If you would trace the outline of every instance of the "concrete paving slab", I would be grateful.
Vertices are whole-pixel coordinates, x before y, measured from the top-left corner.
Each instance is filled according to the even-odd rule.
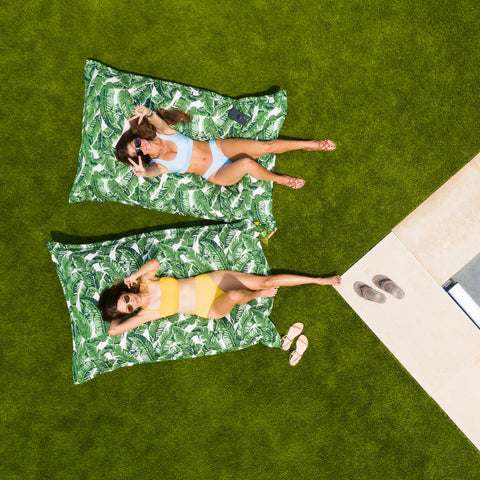
[[[441,286],[480,252],[480,153],[468,163],[392,230],[397,236]]]
[[[438,282],[396,235],[393,231],[371,250],[342,276],[342,285],[336,288],[339,293],[425,390],[480,450],[480,417],[477,413],[480,397],[480,331],[451,298]],[[372,277],[378,274],[386,274],[405,291],[405,298],[398,300],[386,292],[387,303],[379,304],[360,298],[353,290],[353,284],[357,281],[362,281],[374,287]]]

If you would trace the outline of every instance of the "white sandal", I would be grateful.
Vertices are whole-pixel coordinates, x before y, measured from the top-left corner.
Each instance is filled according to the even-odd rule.
[[[290,348],[294,340],[302,331],[304,326],[301,322],[297,322],[290,327],[286,335],[282,337],[282,343],[281,348],[286,351]]]
[[[296,349],[291,353],[290,357],[289,362],[291,366],[295,366],[298,364],[302,357],[308,346],[308,340],[306,336],[302,335],[298,337],[296,345]]]

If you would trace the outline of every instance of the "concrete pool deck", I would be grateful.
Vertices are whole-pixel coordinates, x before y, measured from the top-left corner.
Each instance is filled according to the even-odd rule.
[[[480,330],[441,286],[480,252],[480,153],[466,165],[398,225],[380,242],[343,275],[342,285],[335,288],[344,299],[418,382],[456,424],[476,447],[480,450],[480,416],[477,412],[480,404]],[[384,292],[388,300],[383,304],[367,301],[354,293],[353,284],[357,281],[362,281],[375,288],[371,278],[378,274],[386,274],[405,291],[405,297],[400,300]]]

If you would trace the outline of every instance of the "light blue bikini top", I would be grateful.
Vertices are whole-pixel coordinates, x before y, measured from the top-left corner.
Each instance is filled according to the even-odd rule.
[[[160,139],[174,142],[177,147],[177,153],[174,160],[168,161],[156,158],[151,160],[149,164],[155,163],[159,163],[168,169],[170,173],[185,173],[189,166],[193,147],[193,140],[179,132],[169,135],[164,135],[157,133],[156,134]]]

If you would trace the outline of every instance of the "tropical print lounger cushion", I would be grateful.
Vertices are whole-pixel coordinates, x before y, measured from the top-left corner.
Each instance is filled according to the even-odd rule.
[[[192,122],[175,126],[178,130],[194,139],[205,140],[230,137],[267,140],[276,139],[286,116],[287,106],[286,92],[282,91],[269,95],[234,99],[201,89],[123,72],[108,67],[97,61],[87,60],[85,68],[85,96],[82,129],[82,140],[79,154],[77,174],[69,198],[70,203],[88,200],[114,201],[172,213],[176,213],[196,217],[230,221],[248,218],[270,230],[274,230],[275,222],[272,212],[272,182],[258,181],[247,176],[237,185],[226,188],[213,185],[197,175],[165,175],[153,178],[137,178],[128,166],[122,165],[114,159],[114,147],[122,133],[129,127],[127,119],[132,115],[136,105],[144,104],[152,108],[166,108],[173,107],[190,113]],[[227,117],[232,107],[248,115],[251,119],[245,127]],[[260,158],[259,163],[273,171],[276,156],[269,154]]]
[[[126,366],[137,364],[198,357],[239,350],[258,343],[273,347],[280,347],[280,338],[275,327],[268,317],[273,304],[273,298],[258,299],[235,308],[230,315],[220,320],[207,320],[194,316],[178,314],[151,322],[118,336],[108,336],[108,324],[103,322],[96,305],[101,291],[119,279],[123,278],[150,259],[157,258],[160,262],[159,276],[188,277],[214,270],[227,269],[260,274],[269,274],[269,268],[259,242],[259,234],[250,221],[245,220],[234,225],[230,224],[158,231],[126,237],[118,240],[78,245],[68,245],[55,242],[47,243],[65,295],[70,316],[73,341],[73,353],[72,364],[74,383],[83,383],[102,373]]]

